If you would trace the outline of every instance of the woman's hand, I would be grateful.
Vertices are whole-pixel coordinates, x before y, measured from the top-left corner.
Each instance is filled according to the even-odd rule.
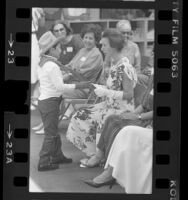
[[[133,120],[138,120],[138,114],[126,112],[124,113],[122,113],[121,116],[122,119]]]

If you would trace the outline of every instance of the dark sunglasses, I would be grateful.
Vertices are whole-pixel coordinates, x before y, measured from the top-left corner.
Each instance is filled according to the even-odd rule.
[[[54,33],[65,31],[63,30],[65,29],[61,28],[53,31],[56,32]]]
[[[129,32],[120,32],[124,35],[131,35],[133,33]]]

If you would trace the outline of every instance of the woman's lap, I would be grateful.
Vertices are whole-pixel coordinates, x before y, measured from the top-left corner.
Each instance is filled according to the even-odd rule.
[[[99,149],[105,153],[105,157],[107,158],[109,152],[112,144],[116,136],[121,129],[126,126],[130,125],[134,125],[141,126],[141,125],[140,121],[136,120],[127,120],[123,119],[118,115],[110,115],[105,122],[105,124],[100,137],[99,142],[97,146]]]

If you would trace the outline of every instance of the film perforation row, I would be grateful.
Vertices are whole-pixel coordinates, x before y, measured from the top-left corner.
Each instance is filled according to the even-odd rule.
[[[160,167],[160,169],[171,164],[170,161],[170,156],[167,151],[167,152],[163,153],[159,153],[155,155],[155,162],[156,166]],[[171,138],[171,134],[170,130],[162,130],[162,129],[156,131],[155,139],[163,145],[168,144]],[[170,82],[166,81],[159,81],[161,82],[157,82],[157,86],[156,89],[158,94],[161,95],[170,94],[172,90],[172,86]],[[161,49],[162,47],[163,49],[164,45],[169,45],[169,47],[172,43],[172,34],[161,33],[157,35],[157,42]],[[171,68],[172,63],[171,59],[166,56],[167,57],[159,58],[157,60],[157,68],[160,70],[165,70],[164,72],[168,72],[166,70],[170,70]],[[156,113],[157,116],[161,118],[161,117],[165,117],[165,119],[170,119],[171,115],[172,115],[172,111],[170,106],[165,106],[159,105],[161,106],[157,106]],[[172,11],[170,10],[159,10],[158,13],[158,20],[162,22],[160,23],[171,22],[172,20]],[[160,189],[169,189],[170,184],[170,180],[168,178],[164,178],[160,177],[162,178],[157,178],[155,181],[155,188]]]
[[[19,47],[19,45],[21,45],[25,44],[30,46],[30,32],[22,31],[17,31],[15,35],[15,40]],[[14,162],[14,163],[27,165],[28,163],[29,156],[28,152],[15,152],[13,156]],[[14,131],[14,137],[17,141],[26,140],[29,138],[29,134],[28,129],[20,128],[16,128]],[[28,20],[31,16],[31,10],[27,8],[20,8],[16,9],[16,18],[19,20]],[[20,56],[16,56],[15,59],[15,65],[18,67],[29,67],[30,65],[30,57],[28,56],[23,56],[23,52]],[[13,185],[16,187],[27,187],[28,185],[28,177],[26,176],[14,176],[13,181]],[[14,105],[17,106],[17,109],[15,107],[11,109],[13,110],[17,110],[18,111],[17,112],[21,111],[21,114],[28,114],[29,112],[29,106],[23,103],[26,103],[26,99],[25,97],[25,102],[20,101],[20,105]],[[27,84],[27,89],[29,88],[28,83],[25,82],[27,81],[23,81],[18,85],[17,81],[16,83],[11,82],[10,85],[14,85],[12,87],[12,91],[19,91],[19,88],[25,87]],[[24,94],[17,94],[23,97]],[[22,90],[20,90],[20,91],[24,91]],[[26,96],[27,98],[27,93]]]

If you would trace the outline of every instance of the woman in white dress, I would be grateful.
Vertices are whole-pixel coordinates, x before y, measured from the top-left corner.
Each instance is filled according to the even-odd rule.
[[[126,126],[119,132],[114,141],[108,156],[105,166],[104,172],[92,180],[84,181],[89,185],[95,187],[100,187],[104,185],[108,185],[112,186],[116,182],[120,184],[124,188],[126,193],[137,194],[152,194],[152,165],[153,129],[151,128],[145,128],[137,126]]]

